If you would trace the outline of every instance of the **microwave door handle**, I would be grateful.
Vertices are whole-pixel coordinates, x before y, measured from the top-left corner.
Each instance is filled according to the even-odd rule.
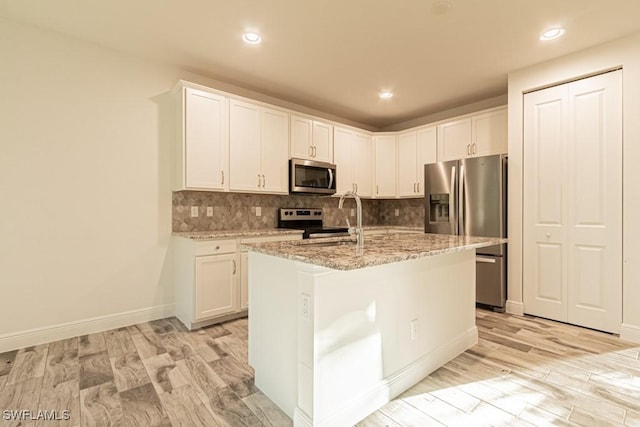
[[[328,189],[332,189],[333,185],[333,179],[334,181],[333,172],[331,168],[328,169],[329,177],[329,182]]]

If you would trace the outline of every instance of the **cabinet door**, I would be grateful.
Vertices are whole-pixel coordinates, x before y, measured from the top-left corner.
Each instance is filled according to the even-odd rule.
[[[381,198],[396,198],[396,136],[386,135],[384,136],[378,136],[374,137],[375,153],[375,196]]]
[[[223,190],[227,188],[227,160],[228,134],[227,122],[228,114],[228,98],[206,92],[189,88],[184,88],[184,120],[185,158],[184,172],[185,188],[191,189]]]
[[[417,192],[418,196],[424,196],[424,173],[426,164],[436,163],[438,161],[437,154],[437,130],[435,126],[430,128],[422,129],[417,132],[417,157],[418,161],[417,168]]]
[[[195,258],[195,307],[194,320],[198,321],[216,316],[234,312],[237,308],[236,296],[236,285],[237,269],[236,254],[201,256]]]
[[[353,134],[351,131],[341,128],[336,127],[334,130],[334,152],[336,168],[336,194],[343,194],[347,191],[354,191],[355,187],[352,168],[353,163],[352,156],[352,146]]]
[[[312,154],[313,152],[312,147],[312,132],[313,120],[293,115],[290,117],[290,124],[291,128],[290,135],[290,157],[294,158],[309,159],[313,159]]]
[[[260,108],[254,105],[236,100],[230,100],[230,157],[229,186],[230,190],[249,191],[261,191],[260,148]]]
[[[417,195],[417,172],[416,167],[417,161],[416,157],[417,149],[417,132],[411,132],[400,134],[398,138],[398,196],[402,197],[413,196]]]
[[[333,126],[325,123],[314,121],[312,131],[312,158],[315,160],[329,163],[333,163]]]
[[[249,296],[248,287],[248,252],[244,251],[240,253],[240,264],[241,268],[240,279],[240,310],[248,309],[248,300]]]
[[[438,126],[438,161],[446,161],[460,159],[467,157],[471,155],[471,117],[443,124]]]
[[[504,154],[508,152],[507,128],[507,108],[478,115],[472,117],[472,156],[482,156],[496,154]]]
[[[278,194],[288,194],[288,161],[289,139],[289,115],[282,111],[267,109],[262,109],[261,115],[262,119],[261,126],[261,158],[262,190],[266,192]]]
[[[353,179],[356,187],[357,193],[360,197],[373,197],[373,145],[371,137],[365,134],[354,133],[352,141],[352,157]]]

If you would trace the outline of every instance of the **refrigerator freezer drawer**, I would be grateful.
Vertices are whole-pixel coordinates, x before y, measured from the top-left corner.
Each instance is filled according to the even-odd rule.
[[[506,275],[504,262],[504,258],[500,257],[484,256],[476,256],[476,302],[482,304],[503,308],[505,306],[506,294]]]

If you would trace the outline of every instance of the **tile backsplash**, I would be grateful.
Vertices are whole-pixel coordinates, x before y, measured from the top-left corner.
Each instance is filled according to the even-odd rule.
[[[249,194],[188,191],[173,192],[173,231],[194,231],[277,228],[277,213],[279,208],[287,207],[302,208],[318,208],[323,209],[325,225],[345,225],[351,209],[356,207],[354,199],[346,199],[343,210],[338,209],[339,198],[335,197]],[[420,226],[424,225],[423,199],[372,200],[363,199],[363,225],[387,225]],[[191,217],[191,206],[198,206],[198,217]],[[212,207],[213,217],[207,217],[207,207]],[[256,216],[256,206],[261,208],[261,216]],[[400,209],[400,215],[395,217],[395,209]],[[350,221],[355,224],[355,215]]]

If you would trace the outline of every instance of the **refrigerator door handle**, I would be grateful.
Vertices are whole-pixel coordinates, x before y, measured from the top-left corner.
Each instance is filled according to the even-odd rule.
[[[458,200],[459,207],[458,210],[459,214],[459,218],[458,235],[466,235],[465,228],[465,220],[466,208],[464,196],[465,184],[465,167],[461,164],[460,169],[459,191]]]
[[[456,187],[457,189],[456,182],[457,184],[456,166],[453,166],[451,172],[451,201],[450,199],[451,206],[449,214],[449,217],[452,218],[451,225],[451,234],[458,234],[458,219],[456,197]]]

